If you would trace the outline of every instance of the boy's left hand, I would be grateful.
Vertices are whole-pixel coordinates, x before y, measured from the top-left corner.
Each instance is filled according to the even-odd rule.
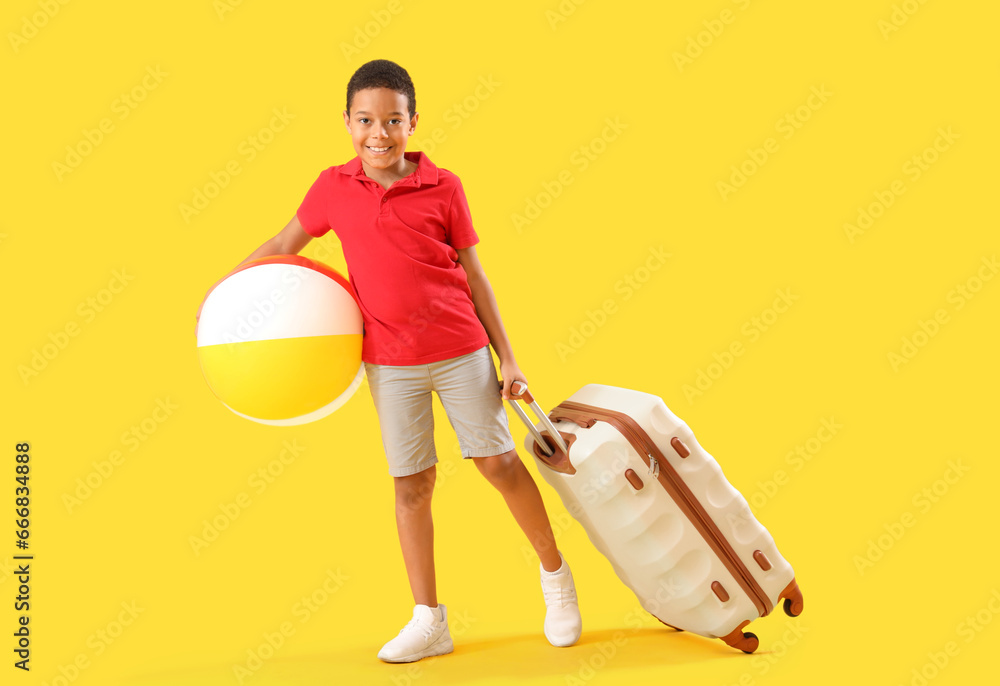
[[[501,393],[503,400],[507,400],[510,398],[519,399],[523,390],[527,388],[527,382],[524,375],[515,362],[501,362],[500,371],[503,385]],[[518,393],[514,395],[511,388],[514,382],[520,382],[517,387]]]

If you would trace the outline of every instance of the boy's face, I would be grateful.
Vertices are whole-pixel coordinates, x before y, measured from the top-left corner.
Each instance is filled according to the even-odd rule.
[[[373,88],[357,91],[353,97],[350,111],[344,111],[345,124],[351,135],[354,148],[363,163],[374,170],[403,172],[406,165],[403,156],[408,138],[413,135],[419,114],[414,114],[411,120],[408,113],[408,100],[405,95],[387,88]]]

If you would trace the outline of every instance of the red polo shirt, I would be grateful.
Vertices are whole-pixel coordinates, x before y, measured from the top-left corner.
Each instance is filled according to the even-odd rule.
[[[426,364],[470,353],[489,344],[489,338],[475,311],[465,271],[457,261],[457,249],[475,245],[478,241],[461,183],[457,175],[435,166],[423,152],[404,152],[405,159],[418,163],[415,171],[385,189],[365,174],[359,157],[324,170],[310,188],[296,213],[306,233],[318,238],[332,229],[341,241],[351,283],[361,307],[364,321],[362,360],[373,364],[402,365]]]

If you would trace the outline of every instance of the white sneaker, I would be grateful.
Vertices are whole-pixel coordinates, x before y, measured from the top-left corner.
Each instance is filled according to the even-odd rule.
[[[453,644],[447,625],[447,611],[445,605],[441,604],[434,608],[418,603],[414,608],[412,618],[396,637],[385,644],[376,656],[383,661],[395,663],[416,661],[425,657],[445,654],[453,652]]]
[[[561,565],[559,569],[548,573],[540,563],[541,584],[547,608],[544,624],[544,634],[552,645],[560,647],[570,646],[578,641],[582,632],[582,622],[579,610],[574,582],[570,568],[560,552]]]

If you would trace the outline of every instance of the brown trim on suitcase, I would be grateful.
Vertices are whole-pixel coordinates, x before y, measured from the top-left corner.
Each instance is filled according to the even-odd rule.
[[[550,412],[549,417],[551,421],[561,421],[559,420],[569,421],[576,424],[582,428],[590,428],[596,423],[597,419],[592,417],[587,417],[577,414],[562,416],[555,413],[564,405],[560,405]]]
[[[670,444],[681,458],[685,458],[690,455],[690,451],[684,443],[677,437],[673,437],[670,442]]]
[[[763,571],[769,571],[772,567],[770,562],[764,553],[760,550],[754,550],[753,557]]]
[[[673,468],[655,443],[636,421],[626,413],[565,400],[550,413],[550,419],[571,421],[581,426],[591,426],[597,420],[606,422],[619,431],[639,453],[648,456],[659,468],[654,476],[696,528],[754,604],[760,616],[765,616],[773,610],[773,604],[691,490]]]
[[[641,479],[634,470],[630,469],[625,469],[624,475],[626,479],[636,491],[641,490],[644,485]]]
[[[556,444],[547,431],[541,431],[542,437],[546,439],[546,443],[553,452],[551,456],[545,455],[541,450],[540,446],[536,442],[532,442],[533,451],[535,456],[554,471],[571,475],[577,473],[571,462],[567,452],[562,451]],[[568,450],[572,447],[573,442],[577,439],[577,435],[564,432],[559,432],[565,442]]]

